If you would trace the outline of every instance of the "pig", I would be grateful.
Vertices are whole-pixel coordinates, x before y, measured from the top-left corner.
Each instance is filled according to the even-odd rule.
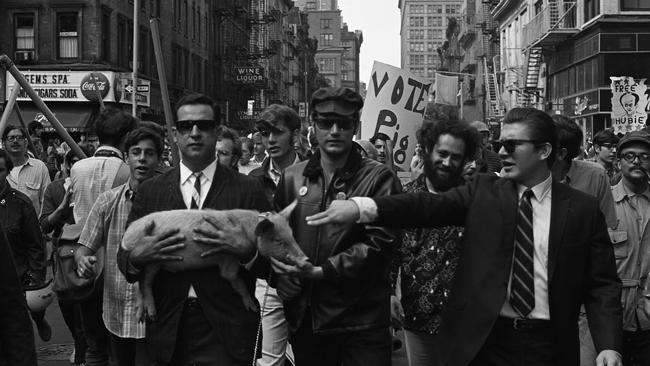
[[[125,233],[121,244],[124,249],[130,251],[136,247],[144,236],[148,225],[154,221],[153,235],[159,234],[163,229],[178,228],[185,237],[185,247],[173,253],[183,257],[183,261],[168,261],[146,267],[139,281],[140,296],[137,301],[139,320],[149,319],[156,320],[156,310],[152,290],[153,279],[160,268],[174,272],[218,266],[221,276],[229,281],[235,291],[239,294],[246,309],[253,311],[259,311],[243,280],[239,276],[240,259],[228,253],[220,253],[204,257],[200,255],[214,247],[196,242],[191,239],[196,236],[192,229],[202,226],[212,228],[211,224],[204,220],[209,215],[225,225],[240,224],[245,232],[245,245],[258,249],[259,255],[268,258],[274,258],[285,263],[294,264],[308,260],[296,242],[288,222],[289,215],[296,205],[297,200],[278,213],[269,212],[263,213],[252,210],[175,210],[156,212],[141,218],[130,224]]]

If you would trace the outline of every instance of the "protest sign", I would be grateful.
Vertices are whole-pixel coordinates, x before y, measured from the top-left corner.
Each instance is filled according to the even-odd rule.
[[[361,139],[369,139],[377,133],[381,132],[389,136],[393,143],[393,163],[407,172],[416,144],[416,132],[422,123],[431,87],[430,81],[401,69],[375,61],[372,72],[361,118]]]
[[[644,107],[648,104],[648,97],[646,94],[647,87],[645,84],[645,79],[641,79],[637,81],[632,77],[610,77],[611,81],[612,99],[611,98],[612,109],[611,116],[614,133],[626,133],[644,128],[648,117]]]

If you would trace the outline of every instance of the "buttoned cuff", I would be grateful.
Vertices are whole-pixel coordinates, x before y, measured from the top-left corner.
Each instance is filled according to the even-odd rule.
[[[372,198],[366,197],[353,197],[349,199],[354,202],[357,206],[359,210],[359,218],[356,222],[362,224],[369,223],[375,221],[378,217],[378,210],[377,206],[375,202]]]

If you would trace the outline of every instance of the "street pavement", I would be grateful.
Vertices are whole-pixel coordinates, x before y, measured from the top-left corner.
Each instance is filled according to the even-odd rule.
[[[73,348],[73,339],[64,322],[56,299],[48,308],[46,314],[46,318],[52,327],[52,339],[48,342],[41,341],[37,334],[35,327],[34,332],[36,340],[36,347],[39,366],[57,366],[70,365],[69,358]],[[399,350],[393,353],[392,366],[408,366],[404,346]],[[398,332],[398,336],[403,343],[403,332]]]

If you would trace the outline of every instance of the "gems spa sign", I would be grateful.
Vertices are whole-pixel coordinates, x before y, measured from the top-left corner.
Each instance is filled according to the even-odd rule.
[[[109,102],[115,102],[114,92],[111,92],[114,86],[115,73],[98,71],[94,72],[86,71],[24,71],[23,75],[41,98],[45,101],[79,101],[83,102],[103,100]],[[16,84],[15,80],[11,74],[7,73],[6,90],[6,96],[8,97]],[[30,99],[25,91],[21,89],[17,100],[22,101],[29,101]]]

